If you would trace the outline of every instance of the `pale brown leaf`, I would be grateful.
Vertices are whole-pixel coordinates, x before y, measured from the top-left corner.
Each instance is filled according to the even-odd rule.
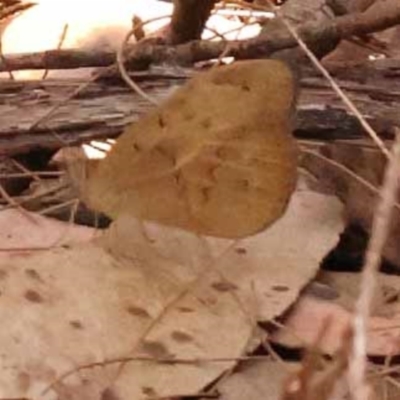
[[[154,396],[196,393],[233,365],[236,359],[258,343],[252,339],[256,320],[268,320],[279,315],[293,303],[300,291],[315,274],[322,258],[335,244],[342,228],[340,204],[335,198],[301,190],[295,194],[285,215],[268,230],[240,242],[211,238],[198,238],[187,231],[153,224],[143,224],[129,216],[120,217],[105,236],[89,243],[40,253],[6,256],[0,260],[0,318],[5,329],[0,330],[0,344],[3,356],[0,360],[0,391],[7,397],[47,398],[57,396],[61,399],[98,399],[104,394],[123,400]],[[105,361],[121,357],[133,358],[121,368],[120,362],[108,365]],[[165,360],[203,360],[198,363],[161,363]],[[77,367],[93,366],[74,372]],[[42,391],[50,387],[45,397]],[[71,373],[61,380],[64,373]],[[136,357],[148,357],[141,361]]]

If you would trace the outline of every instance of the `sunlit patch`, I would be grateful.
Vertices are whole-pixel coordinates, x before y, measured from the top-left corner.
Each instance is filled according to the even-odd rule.
[[[56,48],[65,23],[69,25],[68,32],[63,45],[64,48],[79,47],[93,47],[105,45],[102,40],[107,39],[107,46],[115,47],[132,25],[132,19],[134,15],[146,20],[161,16],[170,14],[172,9],[171,5],[153,0],[139,1],[113,0],[112,2],[104,1],[94,2],[90,0],[39,0],[37,5],[14,20],[7,29],[3,38],[3,51],[8,54],[32,51],[42,51]],[[145,30],[152,32],[164,25],[166,21],[157,21],[146,26]]]
[[[102,151],[107,152],[111,150],[111,146],[112,147],[110,143],[99,141],[91,141],[90,144],[91,146],[96,148]]]
[[[86,157],[89,159],[102,159],[106,157],[107,153],[111,150],[112,146],[115,142],[115,140],[109,139],[106,141],[91,141],[90,144],[83,144],[82,147]]]
[[[158,17],[171,15],[173,8],[172,4],[155,0],[120,0],[106,1],[80,0],[36,0],[37,5],[28,10],[11,22],[4,33],[3,40],[3,54],[11,54],[37,52],[55,49],[59,46],[61,34],[68,24],[67,32],[62,43],[62,48],[81,48],[91,50],[97,49],[115,51],[120,45],[127,32],[131,29],[133,16],[137,16],[144,22]],[[221,35],[230,40],[245,39],[256,35],[261,31],[256,18],[270,18],[273,14],[264,12],[234,9],[216,10],[207,23],[208,29],[204,30],[203,39],[221,40]],[[51,71],[49,76],[58,78],[85,77],[89,76],[90,70],[74,70],[58,72]],[[166,18],[144,25],[146,35],[153,34],[168,23],[170,19]],[[41,79],[44,71],[19,71],[15,73],[16,79]]]
[[[370,61],[374,61],[384,59],[386,58],[385,54],[382,54],[377,53],[373,54],[370,54],[368,57],[368,58]]]
[[[105,158],[106,154],[105,152],[97,149],[89,145],[85,144],[82,145],[83,152],[84,150],[85,156],[89,159],[101,159]]]
[[[3,36],[3,54],[38,52],[54,49],[59,45],[60,37],[67,23],[68,29],[61,48],[76,48],[110,50],[116,50],[131,27],[134,14],[145,21],[157,17],[171,14],[172,5],[154,0],[138,1],[116,0],[110,1],[75,0],[36,0],[37,5],[24,13],[10,23]],[[15,74],[18,79],[40,79],[43,75],[43,71],[20,71]],[[168,18],[147,24],[144,28],[146,34],[150,34],[168,23]],[[69,77],[84,76],[83,70],[77,73],[69,72],[63,72],[63,76],[57,73],[57,77]]]
[[[234,62],[235,58],[233,57],[223,57],[221,61],[226,64],[232,64],[230,63]]]

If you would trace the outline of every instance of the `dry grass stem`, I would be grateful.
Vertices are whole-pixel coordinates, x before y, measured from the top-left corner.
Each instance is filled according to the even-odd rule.
[[[51,108],[43,115],[39,118],[29,127],[28,131],[32,131],[40,125],[41,125],[52,117],[56,111],[58,111],[61,107],[65,105],[85,89],[92,83],[100,77],[104,72],[100,71],[92,76],[88,81],[81,84],[71,93],[63,99],[61,100]],[[58,134],[56,137],[59,139]],[[62,140],[59,141],[63,142]]]
[[[30,215],[28,211],[23,208],[13,197],[9,195],[2,185],[0,183],[0,196],[8,203],[8,207],[4,207],[0,209],[0,211],[10,207],[12,208],[16,208],[31,222],[35,224],[37,224],[36,220]]]
[[[366,377],[367,361],[366,357],[367,331],[367,325],[370,315],[376,285],[377,275],[381,259],[383,248],[386,241],[390,225],[392,210],[396,201],[396,197],[399,180],[400,162],[400,135],[397,129],[396,137],[386,170],[381,193],[381,199],[377,206],[373,221],[371,237],[367,248],[365,264],[362,275],[360,287],[361,291],[357,302],[355,306],[354,327],[354,339],[352,351],[352,355],[349,366],[349,386],[354,400],[364,400],[368,399],[368,387],[366,383]]]
[[[327,80],[330,84],[336,93],[348,108],[356,117],[367,133],[386,157],[390,157],[390,152],[375,131],[360,112],[355,105],[335,81],[330,74],[322,65],[317,58],[302,39],[295,29],[286,19],[281,16],[279,9],[272,4],[270,0],[268,0],[275,11],[278,17],[280,17],[282,21],[290,33],[291,33],[298,43],[300,47],[309,58],[314,65]]]
[[[227,43],[223,52],[219,55],[217,63],[214,65],[218,65],[222,63],[222,59],[227,56],[228,56],[232,47],[233,46],[229,43]],[[238,28],[232,29],[231,32],[237,31],[236,32],[236,40],[238,40],[240,34],[245,26],[251,25],[251,24],[247,22],[245,22]],[[249,9],[249,17],[252,17],[254,11],[251,7],[251,9]],[[217,10],[216,13],[218,12]]]
[[[27,172],[13,173],[6,173],[0,174],[0,179],[6,179],[27,178],[31,178],[37,180],[35,177],[39,178],[42,177],[59,177],[65,174],[65,172],[61,171],[31,171],[27,170]]]
[[[367,180],[350,169],[344,165],[317,152],[318,151],[302,148],[301,149],[302,152],[313,156],[320,159],[336,168],[344,173],[362,185],[375,195],[378,196],[380,195],[380,189],[376,187]],[[394,207],[400,212],[400,203],[395,202]]]
[[[153,105],[158,106],[158,102],[142,90],[132,79],[129,75],[125,67],[124,63],[125,61],[124,56],[124,52],[128,42],[132,36],[134,36],[138,29],[143,28],[146,24],[171,17],[169,14],[162,16],[143,21],[136,25],[128,32],[123,41],[117,52],[116,63],[121,76],[130,88],[135,92]]]
[[[168,364],[173,365],[180,365],[184,364],[189,365],[198,365],[205,364],[234,362],[247,361],[263,361],[270,362],[272,358],[269,355],[265,356],[250,356],[232,357],[210,358],[160,358],[148,356],[124,357],[109,359],[103,361],[95,362],[79,366],[62,374],[49,386],[42,392],[43,397],[54,387],[69,377],[80,372],[98,367],[102,367],[115,364],[123,364],[135,362]]]
[[[12,158],[11,157],[11,161],[14,165],[14,166],[25,174],[29,175],[34,180],[38,182],[42,181],[41,180],[39,176],[38,176],[36,172],[31,171],[22,164],[16,160]]]
[[[60,50],[66,38],[68,32],[69,26],[67,22],[64,26],[61,34],[59,40],[57,47],[57,50]],[[43,74],[42,78],[43,80],[47,78],[49,71],[50,70],[46,69]]]
[[[259,24],[259,22],[252,22],[248,21],[243,25],[242,26],[230,29],[221,33],[215,32],[214,36],[213,36],[207,39],[210,40],[212,40],[216,38],[216,37],[220,37],[223,40],[227,41],[225,35],[238,31],[241,31],[245,25],[246,26],[250,26]],[[211,32],[215,31],[214,29],[206,28],[206,29],[211,31]]]
[[[50,206],[38,212],[39,215],[45,215],[60,209],[71,206],[75,206],[78,201],[79,203],[79,200],[77,199],[73,199],[64,202],[60,204],[55,204],[57,205]]]
[[[297,42],[299,46],[318,70],[325,77],[342,101],[358,120],[373,141],[386,157],[390,157],[390,152],[375,131],[350,99],[335,81],[327,70],[322,65],[300,36],[296,30],[288,20],[284,17],[282,15],[278,7],[273,4],[271,0],[267,0],[269,4],[269,7],[261,6],[260,5],[256,6],[249,5],[241,0],[235,0],[234,2],[248,8],[255,9],[261,9],[265,11],[269,11],[274,10],[275,14],[282,22]]]
[[[60,184],[52,188],[44,190],[41,192],[36,194],[30,195],[25,196],[17,199],[9,197],[8,202],[7,200],[8,205],[0,208],[0,212],[12,208],[16,208],[24,210],[26,212],[22,207],[22,205],[30,201],[39,199],[45,196],[53,194],[59,191],[68,187],[66,183],[60,183]],[[5,189],[0,186],[0,192]],[[7,192],[4,193],[8,196]]]

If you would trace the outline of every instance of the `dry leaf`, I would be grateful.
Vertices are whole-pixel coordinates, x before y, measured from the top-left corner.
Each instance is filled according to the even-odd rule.
[[[283,392],[280,400],[344,400],[348,398],[348,386],[345,373],[347,368],[350,353],[351,337],[350,330],[347,331],[345,336],[342,336],[342,342],[340,347],[329,362],[326,361],[318,346],[330,324],[334,324],[334,321],[327,321],[317,335],[316,342],[306,349],[305,353],[302,360],[301,369],[297,372],[292,374],[288,378],[284,386]]]
[[[312,155],[306,154],[302,159],[302,165],[320,180],[324,185],[328,183],[345,203],[346,218],[349,223],[359,225],[367,232],[371,232],[373,214],[375,210],[386,162],[384,155],[376,148],[355,143],[337,143],[325,145],[321,149],[322,154],[343,165],[368,182],[377,189],[375,193],[353,177],[331,164]],[[398,244],[400,236],[400,209],[398,204],[394,209],[389,235],[383,253],[384,257],[399,268],[400,264],[400,253]]]
[[[219,400],[278,400],[282,391],[283,384],[287,378],[288,374],[300,368],[300,363],[287,363],[268,360],[246,363],[234,374],[217,386],[217,389],[220,394]]]
[[[88,241],[95,237],[95,229],[70,224],[41,216],[34,213],[25,212],[9,209],[11,210],[5,210],[0,213],[0,225],[2,228],[0,232],[0,249],[21,249],[44,248]]]
[[[193,233],[148,223],[142,231],[141,224],[128,217],[120,218],[104,237],[88,243],[42,253],[5,257],[0,260],[0,318],[5,329],[0,330],[0,346],[2,350],[0,361],[0,392],[3,397],[78,399],[118,398],[122,400],[195,393],[214,380],[249,348],[256,319],[268,320],[281,314],[296,298],[299,292],[316,273],[321,259],[335,244],[342,228],[340,203],[334,198],[302,190],[294,195],[284,217],[266,231],[240,242],[213,238],[198,239]],[[130,361],[122,367],[117,363],[101,367],[103,361],[127,356],[134,357],[148,357],[147,361]],[[93,366],[60,379],[66,372],[88,364]],[[181,358],[192,360],[201,359],[202,363],[178,363]],[[177,363],[161,363],[166,359]],[[42,393],[52,383],[51,390]],[[227,356],[226,361],[216,359]]]
[[[304,348],[314,344],[319,334],[329,320],[334,321],[324,335],[321,341],[319,341],[318,346],[322,351],[328,354],[334,354],[340,347],[344,333],[348,330],[351,319],[350,313],[335,303],[325,300],[319,299],[314,296],[307,295],[300,297],[285,323],[286,329],[279,330],[270,337],[272,341],[291,348]]]
[[[333,354],[340,346],[342,337],[351,322],[353,308],[357,298],[360,281],[360,274],[328,272],[324,271],[318,279],[328,284],[337,292],[339,296],[330,300],[318,298],[314,295],[306,294],[299,300],[287,320],[285,324],[288,329],[282,330],[273,335],[273,341],[291,347],[302,347],[315,343],[317,334],[328,320],[334,321],[329,327],[319,345],[323,352]],[[369,355],[383,356],[400,354],[400,277],[379,274],[378,289],[382,291],[383,297],[378,298],[368,325],[368,334],[367,351]]]
[[[167,100],[163,106],[127,128],[109,155],[89,178],[87,186],[87,200],[90,206],[115,218],[123,214],[131,214],[140,219],[153,221],[190,230],[198,233],[230,238],[243,237],[260,231],[282,215],[295,185],[297,157],[295,142],[291,134],[294,99],[294,82],[288,67],[279,61],[266,60],[239,62],[199,74]]]

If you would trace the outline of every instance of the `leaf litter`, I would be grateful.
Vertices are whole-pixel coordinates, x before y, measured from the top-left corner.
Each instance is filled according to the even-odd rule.
[[[305,294],[297,302],[292,312],[285,323],[287,329],[276,332],[271,339],[275,342],[291,348],[303,347],[314,342],[317,334],[328,318],[334,320],[336,324],[331,324],[326,331],[323,339],[320,343],[320,350],[328,354],[333,354],[340,345],[342,336],[348,327],[351,320],[355,302],[357,298],[360,284],[360,274],[348,273],[341,273],[325,271],[318,277],[318,281],[323,283],[334,289],[336,296],[331,299],[324,299],[312,294]],[[400,304],[399,300],[400,288],[400,280],[398,276],[388,275],[381,273],[378,277],[378,288],[372,311],[372,315],[368,324],[368,334],[367,351],[370,356],[394,356],[400,353]]]
[[[68,245],[85,241],[89,241],[95,237],[95,230],[91,228],[75,225],[73,225],[43,217],[34,213],[29,213],[29,218],[25,215],[14,209],[10,209],[0,212],[0,225],[2,228],[0,232],[0,251],[4,252],[7,250],[16,252],[24,249],[31,250],[40,249],[44,250],[56,246]]]
[[[159,395],[172,395],[176,393],[195,393],[235,363],[236,359],[244,354],[251,339],[255,320],[268,320],[281,314],[295,301],[300,291],[316,273],[320,260],[337,241],[337,233],[341,228],[341,205],[336,199],[310,192],[299,192],[294,195],[286,215],[268,230],[240,242],[207,238],[217,255],[212,265],[203,261],[210,257],[202,241],[196,246],[194,237],[187,232],[154,225],[151,231],[151,241],[144,235],[140,224],[127,217],[117,222],[105,236],[91,242],[23,257],[11,257],[1,262],[3,300],[0,306],[0,316],[7,329],[2,331],[0,338],[3,357],[0,384],[7,396],[26,396],[35,398],[59,376],[78,367],[123,357],[149,357],[146,361],[129,362],[109,380],[101,379],[96,383],[104,390],[111,386],[120,398],[146,398],[144,391]],[[51,388],[55,391],[73,387],[78,392],[85,381],[80,370]],[[29,374],[32,384],[25,392],[18,385],[20,373]],[[162,241],[171,241],[171,235],[181,250],[177,260],[173,256],[174,251]],[[162,363],[166,359],[204,360],[199,363]],[[89,368],[84,373],[86,379],[99,373]],[[316,228],[323,221],[328,221],[326,229],[320,233]],[[311,235],[298,235],[299,230],[308,228]],[[37,377],[35,371],[47,370],[44,378]],[[36,280],[27,271],[36,270]],[[105,372],[116,367],[104,365]],[[225,357],[225,362],[212,362]],[[183,263],[185,257],[192,262]]]
[[[240,62],[199,75],[157,110],[126,131],[111,153],[89,178],[85,200],[116,220],[101,237],[65,248],[55,248],[40,254],[6,255],[0,262],[0,318],[7,329],[0,332],[1,361],[0,388],[6,397],[51,398],[99,398],[138,399],[182,393],[195,394],[231,367],[257,344],[256,322],[270,320],[282,314],[297,298],[303,287],[315,276],[322,258],[334,247],[343,228],[341,204],[336,198],[301,189],[293,193],[296,180],[296,151],[290,123],[294,98],[293,83],[288,69],[276,61]],[[239,112],[245,99],[251,118],[247,119]],[[204,103],[209,106],[203,114]]]

